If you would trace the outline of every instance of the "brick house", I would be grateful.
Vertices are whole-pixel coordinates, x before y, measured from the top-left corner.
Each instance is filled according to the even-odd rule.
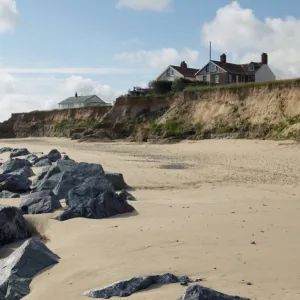
[[[188,68],[188,67],[184,60],[183,62],[181,62],[180,66],[171,65],[166,68],[157,78],[156,80],[161,81],[165,80],[170,81],[175,81],[175,80],[180,78],[184,78],[192,80],[196,80],[196,75],[195,75],[199,70],[200,69]]]
[[[268,65],[268,56],[265,52],[261,56],[261,62],[250,62],[246,64],[238,64],[228,63],[226,59],[226,55],[222,54],[219,61],[212,60],[201,69],[195,74],[197,79],[201,81],[210,81],[213,83],[222,85],[226,84],[235,83],[258,82],[273,81],[277,79],[274,74]]]

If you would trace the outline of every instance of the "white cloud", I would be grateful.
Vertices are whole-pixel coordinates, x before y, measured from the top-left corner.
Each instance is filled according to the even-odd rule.
[[[277,78],[291,77],[300,76],[300,58],[299,54],[300,48],[300,20],[289,16],[284,19],[278,18],[266,18],[262,21],[257,18],[251,9],[241,7],[237,0],[218,10],[214,19],[202,26],[202,38],[205,45],[212,41],[213,50],[217,50],[223,52],[236,56],[239,61],[243,62],[251,60],[259,61],[262,52],[267,52],[269,56],[269,62],[272,69],[276,72]]]
[[[182,60],[186,61],[189,67],[194,67],[196,68],[195,64],[197,64],[199,56],[199,52],[188,48],[179,51],[173,48],[164,48],[157,50],[151,51],[147,51],[143,50],[135,52],[125,52],[116,54],[115,56],[118,60],[122,60],[126,62],[130,62],[136,64],[147,65],[155,69],[163,69],[167,67],[167,66],[171,64],[175,65],[179,65]]]
[[[71,74],[69,75],[76,74],[85,74],[110,75],[125,74],[129,74],[137,71],[133,69],[111,68],[0,68],[1,73],[2,72],[14,74]]]
[[[74,76],[63,78],[59,78],[54,76],[42,77],[27,77],[17,78],[8,73],[0,72],[0,121],[4,121],[10,117],[12,113],[25,112],[36,110],[45,110],[57,108],[59,102],[70,96],[73,96],[77,91],[79,95],[84,94],[96,94],[106,102],[112,102],[119,94],[109,86],[94,80],[80,76]]]
[[[15,0],[0,0],[0,33],[2,33],[14,29],[17,23],[18,12],[17,9]]]
[[[124,8],[124,7],[139,11],[147,11],[162,12],[168,10],[171,6],[173,0],[119,0],[117,4],[117,8]]]

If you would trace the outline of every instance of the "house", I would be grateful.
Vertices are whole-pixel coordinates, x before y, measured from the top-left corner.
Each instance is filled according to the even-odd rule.
[[[195,74],[197,79],[201,81],[210,81],[211,83],[224,85],[225,84],[236,83],[273,81],[277,79],[274,74],[268,65],[268,56],[265,52],[261,56],[261,62],[250,62],[246,64],[238,64],[228,63],[226,59],[226,54],[222,54],[220,57],[220,61],[211,60],[211,61]]]
[[[106,105],[106,103],[96,95],[82,96],[78,96],[78,95],[76,92],[74,97],[70,97],[64,100],[58,104],[60,109],[77,108],[81,107],[100,106]]]
[[[180,66],[176,66],[172,65],[168,66],[157,78],[156,80],[161,81],[165,81],[163,80],[170,81],[174,81],[177,79],[184,78],[192,80],[196,80],[196,76],[195,75],[199,70],[200,69],[188,68],[188,67],[185,61],[181,62]]]

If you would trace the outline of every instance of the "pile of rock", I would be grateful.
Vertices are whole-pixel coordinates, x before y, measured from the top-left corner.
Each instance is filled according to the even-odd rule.
[[[32,192],[23,197],[20,206],[21,211],[25,214],[35,214],[50,213],[62,208],[60,200],[65,199],[66,206],[63,212],[56,219],[62,221],[77,217],[81,217],[98,219],[110,217],[117,214],[128,213],[134,211],[133,207],[126,202],[129,200],[135,200],[134,196],[127,192],[128,186],[125,182],[122,173],[111,173],[105,172],[100,164],[85,163],[83,162],[78,163],[71,159],[66,155],[62,155],[58,150],[54,149],[45,155],[38,156],[31,153],[25,148],[20,149],[2,148],[0,152],[11,152],[10,157],[14,157],[7,161],[1,166],[2,174],[0,174],[0,191],[4,197],[17,197],[19,193]],[[32,182],[29,178],[34,176],[32,167],[44,167]],[[25,158],[17,158],[17,156],[25,156]],[[121,191],[119,195],[115,191]]]

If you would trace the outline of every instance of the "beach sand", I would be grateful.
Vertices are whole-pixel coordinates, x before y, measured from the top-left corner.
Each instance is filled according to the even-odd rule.
[[[54,148],[67,153],[71,159],[102,164],[105,170],[122,172],[127,183],[135,189],[132,193],[138,200],[132,203],[137,213],[100,220],[74,219],[64,222],[53,221],[50,215],[29,216],[49,240],[46,244],[50,249],[61,257],[60,263],[38,275],[32,282],[30,295],[23,299],[36,300],[71,300],[90,299],[82,295],[86,290],[103,287],[116,281],[142,275],[171,273],[205,279],[201,284],[226,293],[256,299],[291,300],[300,299],[300,178],[300,145],[292,142],[255,141],[245,140],[212,140],[165,145],[125,143],[79,143],[65,139],[29,139],[0,140],[0,146],[25,147],[34,152],[40,151],[47,152]],[[134,300],[153,299],[175,300],[185,293],[186,287],[174,284],[138,293],[129,298]],[[1,199],[0,203],[18,205],[20,199]],[[4,160],[8,157],[3,154],[0,158]],[[0,258],[5,254],[1,249]]]

